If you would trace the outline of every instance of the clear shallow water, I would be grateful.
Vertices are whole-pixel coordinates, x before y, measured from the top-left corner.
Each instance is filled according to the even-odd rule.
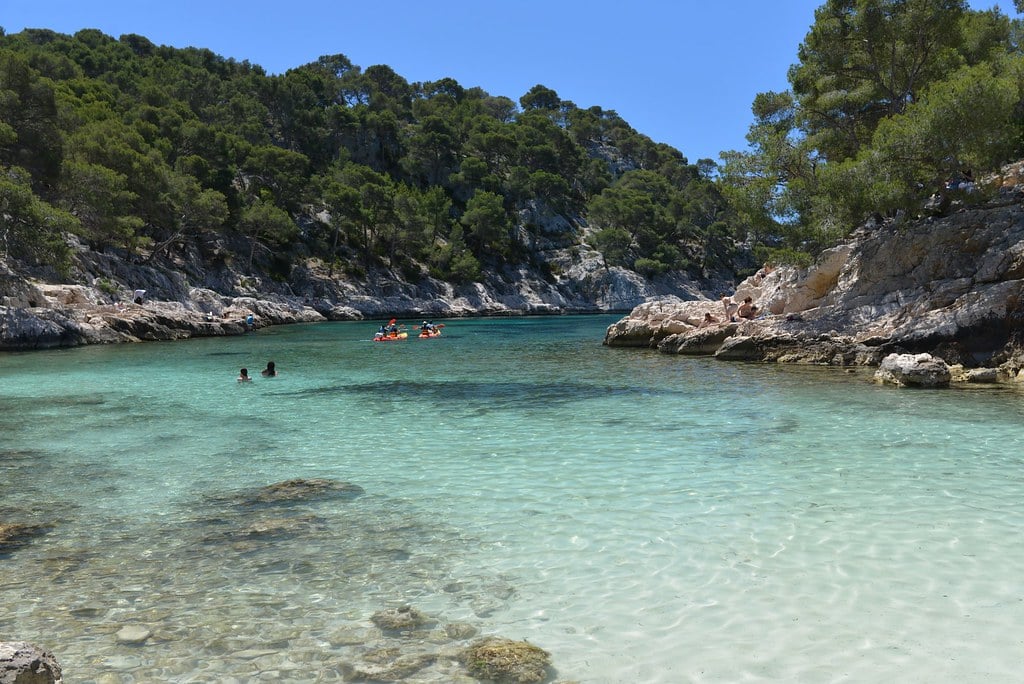
[[[462,622],[485,634],[528,640],[551,652],[559,678],[584,682],[892,681],[913,682],[1017,682],[1024,657],[1024,546],[1019,537],[1024,524],[1024,395],[1012,390],[897,391],[835,369],[745,365],[601,347],[604,329],[615,316],[449,321],[442,339],[371,344],[373,322],[275,328],[245,337],[0,355],[0,521],[51,525],[49,534],[0,556],[0,637],[32,640],[55,650],[69,682],[341,681],[347,669],[386,659],[383,649],[441,654],[408,681],[457,681],[461,671],[446,655],[467,643],[442,637],[443,625]],[[242,505],[239,495],[291,478],[328,478],[359,485],[364,496],[262,508]],[[369,620],[373,612],[409,603],[438,621],[428,636],[381,638]],[[115,633],[127,624],[153,631],[145,646],[119,644]],[[283,374],[274,380],[257,376],[270,358]],[[233,381],[242,364],[258,377],[249,386]]]

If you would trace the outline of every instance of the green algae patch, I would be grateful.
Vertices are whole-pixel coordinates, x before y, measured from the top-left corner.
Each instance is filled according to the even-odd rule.
[[[487,638],[474,643],[461,653],[460,658],[472,676],[478,679],[528,684],[546,681],[548,677],[548,667],[550,663],[550,654],[542,649],[527,642],[496,638]]]

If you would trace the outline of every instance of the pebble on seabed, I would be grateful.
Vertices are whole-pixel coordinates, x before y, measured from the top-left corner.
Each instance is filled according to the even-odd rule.
[[[151,630],[140,625],[126,625],[119,630],[116,635],[118,643],[129,644],[140,644],[149,639],[152,634]]]

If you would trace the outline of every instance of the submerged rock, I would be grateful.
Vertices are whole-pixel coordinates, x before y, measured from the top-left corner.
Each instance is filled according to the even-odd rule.
[[[245,509],[272,506],[284,506],[303,502],[340,499],[354,499],[364,494],[365,490],[360,486],[347,482],[321,478],[300,478],[280,482],[258,488],[212,497],[210,499],[214,504],[232,506]]]
[[[476,642],[462,652],[460,658],[471,675],[479,679],[521,683],[531,683],[542,682],[549,678],[550,654],[542,649],[527,642],[491,637]]]
[[[404,680],[433,664],[437,659],[436,654],[428,653],[400,655],[395,656],[391,654],[392,649],[388,649],[387,655],[376,654],[379,663],[373,664],[371,658],[366,658],[371,664],[354,668],[345,681],[391,682]]]
[[[141,625],[126,625],[116,632],[116,639],[118,643],[136,645],[145,643],[152,635],[152,631],[148,628]]]
[[[62,669],[53,654],[31,643],[19,641],[0,642],[0,684],[62,684]]]
[[[51,527],[44,525],[13,523],[4,523],[0,522],[0,553],[14,549],[25,545],[35,538],[43,535],[50,531]]]
[[[379,628],[386,631],[406,631],[416,629],[424,626],[429,623],[429,618],[421,612],[410,606],[406,605],[398,608],[379,611],[371,617],[371,621]]]
[[[319,478],[310,479],[294,479],[273,484],[263,488],[257,492],[254,501],[260,503],[276,503],[294,501],[344,497],[354,498],[366,492],[360,487],[351,483]]]

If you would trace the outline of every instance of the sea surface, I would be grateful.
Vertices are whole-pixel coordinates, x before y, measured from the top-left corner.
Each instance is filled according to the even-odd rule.
[[[45,532],[0,554],[0,639],[30,640],[55,652],[68,682],[337,682],[401,665],[409,682],[470,682],[454,656],[474,639],[491,635],[530,642],[551,653],[553,679],[591,683],[770,682],[1018,682],[1024,658],[1024,392],[1008,387],[913,391],[874,386],[869,371],[731,363],[601,346],[613,315],[447,321],[441,338],[374,344],[375,321],[275,327],[242,337],[0,355],[0,523],[34,525]],[[348,483],[347,496],[260,504],[261,488],[299,477]],[[370,618],[404,606],[423,612],[429,624],[407,633],[382,633]],[[268,359],[281,371],[276,379],[258,375]],[[242,365],[256,378],[248,385],[235,382]]]

